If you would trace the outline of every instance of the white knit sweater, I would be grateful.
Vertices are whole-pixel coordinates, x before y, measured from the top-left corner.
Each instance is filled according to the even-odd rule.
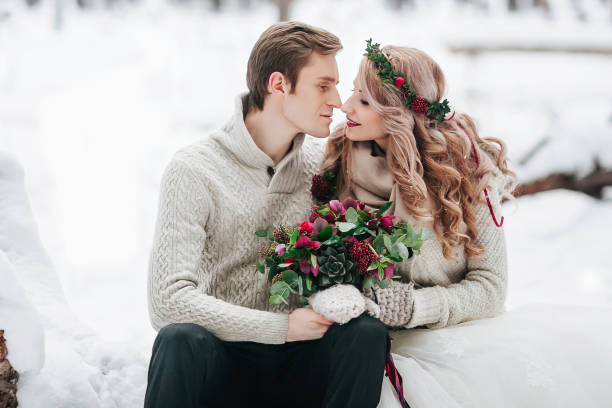
[[[254,265],[258,257],[258,248],[267,241],[255,236],[255,231],[271,225],[289,224],[294,225],[308,218],[312,200],[309,190],[312,176],[318,170],[323,154],[323,147],[310,137],[296,136],[290,151],[275,168],[272,159],[257,147],[244,124],[242,97],[237,97],[235,115],[223,128],[210,136],[177,152],[163,175],[155,235],[150,260],[148,287],[149,312],[153,327],[157,330],[170,323],[187,322],[199,324],[224,341],[250,341],[273,344],[285,343],[288,326],[288,312],[298,305],[294,302],[290,307],[269,305],[269,284],[266,276],[255,271]]]

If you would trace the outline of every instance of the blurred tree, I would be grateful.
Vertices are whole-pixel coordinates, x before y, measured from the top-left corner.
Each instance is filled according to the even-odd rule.
[[[513,11],[517,11],[521,9],[530,8],[528,7],[535,8],[540,8],[544,10],[548,13],[550,12],[550,6],[547,0],[531,0],[527,1],[515,0],[508,0],[508,10]]]
[[[290,5],[292,0],[276,0],[279,10],[279,21],[287,21],[289,18],[289,11]]]

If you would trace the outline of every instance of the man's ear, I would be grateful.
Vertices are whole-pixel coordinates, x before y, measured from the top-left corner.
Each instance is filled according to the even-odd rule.
[[[273,94],[278,94],[283,95],[289,93],[291,87],[285,75],[280,72],[273,72],[270,76],[268,82],[267,89],[268,93]]]

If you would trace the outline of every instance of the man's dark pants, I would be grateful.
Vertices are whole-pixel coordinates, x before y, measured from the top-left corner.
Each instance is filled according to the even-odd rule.
[[[154,344],[148,375],[148,384],[145,400],[145,408],[170,407],[190,408],[227,407],[277,407],[374,408],[379,402],[386,354],[389,346],[388,330],[380,321],[364,314],[343,325],[332,324],[320,340],[290,342],[274,345],[251,342],[223,342],[201,326],[189,323],[171,324],[160,330]]]

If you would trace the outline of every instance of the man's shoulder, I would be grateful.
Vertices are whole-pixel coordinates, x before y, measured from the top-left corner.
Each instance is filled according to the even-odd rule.
[[[169,165],[177,165],[184,166],[190,169],[194,170],[206,168],[217,168],[218,162],[222,161],[224,156],[222,150],[216,142],[215,138],[220,133],[224,133],[223,129],[219,129],[206,136],[187,145],[177,150],[173,155],[170,161]]]

